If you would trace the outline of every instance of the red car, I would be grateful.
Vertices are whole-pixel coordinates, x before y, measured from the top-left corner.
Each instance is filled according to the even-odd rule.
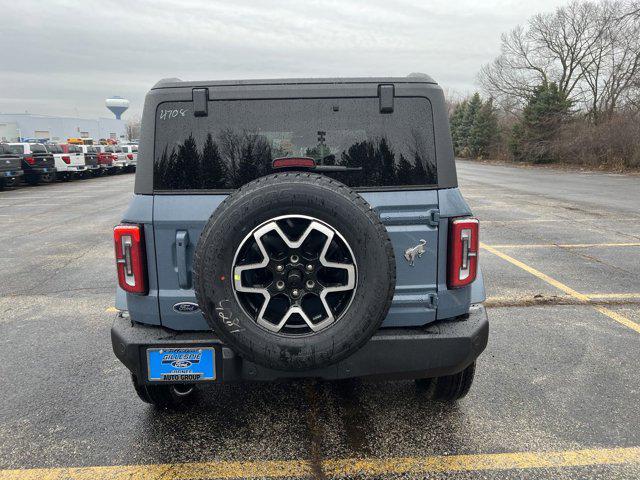
[[[116,173],[118,169],[114,165],[113,163],[116,157],[111,153],[106,151],[106,145],[94,145],[92,146],[87,146],[90,150],[92,148],[97,156],[97,162],[100,167],[103,174],[112,174]]]

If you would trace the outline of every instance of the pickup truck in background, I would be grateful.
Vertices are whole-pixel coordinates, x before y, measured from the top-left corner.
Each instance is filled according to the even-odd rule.
[[[138,145],[131,144],[129,145],[124,145],[120,147],[125,154],[127,158],[130,162],[129,171],[134,171],[136,170],[138,151]]]
[[[22,142],[24,143],[11,143],[7,144],[12,153],[17,154],[21,160],[21,164],[24,175],[23,177],[26,182],[32,185],[36,185],[40,183],[51,183],[56,179],[56,171],[53,154],[49,153],[44,144]]]
[[[73,157],[75,156],[76,161],[82,161],[86,169],[82,173],[82,177],[85,178],[90,175],[97,176],[100,172],[100,167],[97,158],[97,154],[93,151],[90,152],[87,145],[68,144],[62,144],[60,145],[64,152],[72,158],[72,163],[74,163]]]
[[[111,153],[107,152],[107,146],[103,145],[94,145],[92,146],[87,146],[95,152],[97,157],[98,164],[100,167],[101,174],[112,174],[117,173],[118,169],[115,167],[114,163],[115,155]]]
[[[129,170],[131,166],[131,160],[127,156],[120,146],[116,145],[108,145],[105,149],[106,152],[111,153],[114,159],[113,164],[118,170],[120,172],[124,172]]]
[[[54,158],[55,166],[57,170],[57,178],[63,180],[69,180],[82,177],[86,169],[83,155],[78,155],[75,153],[68,153],[63,149],[61,145],[54,143],[49,143],[44,145],[49,153],[53,154]]]
[[[11,150],[8,145],[0,143],[0,191],[4,190],[5,187],[10,187],[16,184],[23,175],[23,171],[21,167],[21,158]]]

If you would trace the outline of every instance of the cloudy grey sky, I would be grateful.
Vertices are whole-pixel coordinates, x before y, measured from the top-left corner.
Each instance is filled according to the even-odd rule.
[[[339,76],[404,75],[414,71],[428,72],[447,90],[462,93],[473,91],[478,68],[499,53],[499,35],[538,12],[551,10],[567,0],[448,0],[290,0],[278,1],[242,0],[60,1],[0,0],[0,113],[24,112],[83,117],[109,116],[103,102],[107,96],[120,95],[131,100],[131,109],[123,118],[140,115],[145,92],[160,78],[207,79]]]

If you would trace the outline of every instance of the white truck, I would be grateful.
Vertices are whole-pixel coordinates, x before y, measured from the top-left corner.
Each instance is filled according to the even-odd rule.
[[[80,155],[76,153],[66,153],[61,145],[53,143],[49,143],[44,145],[48,152],[52,154],[57,172],[57,178],[63,180],[70,180],[82,176],[86,170],[86,165],[84,159],[84,155]]]
[[[130,166],[129,168],[131,171],[135,171],[137,163],[138,149],[138,145],[132,144],[127,145],[123,145],[120,147],[125,154],[130,162]]]
[[[120,172],[125,172],[130,170],[131,166],[131,160],[127,156],[127,154],[123,152],[121,147],[118,145],[109,145],[105,147],[105,152],[112,154],[113,160],[114,158],[113,165]]]

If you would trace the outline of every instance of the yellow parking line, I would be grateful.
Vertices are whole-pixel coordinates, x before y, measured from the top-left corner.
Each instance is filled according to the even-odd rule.
[[[112,306],[113,307],[108,307],[105,311],[105,312],[110,313],[115,313],[119,312],[119,308],[118,310],[117,308]]]
[[[533,275],[576,299],[586,304],[590,304],[590,300],[588,296],[578,292],[566,285],[560,282],[516,259],[508,255],[501,252],[495,248],[481,243],[481,247],[486,250]],[[592,304],[594,309],[621,324],[639,333],[640,333],[640,325],[617,313],[603,306]]]
[[[632,242],[630,243],[596,243],[574,244],[556,244],[552,243],[546,244],[505,244],[489,245],[494,248],[547,248],[551,247],[568,248],[586,248],[609,247],[640,247],[640,242]]]
[[[615,300],[636,299],[640,299],[640,293],[591,293],[589,294],[585,294],[590,300],[597,299],[610,299]]]
[[[599,465],[623,465],[640,463],[640,447],[591,449],[544,452],[525,452],[486,454],[454,455],[422,457],[397,457],[374,459],[332,459],[321,462],[323,471],[329,477],[351,477],[359,475],[367,476],[397,474],[424,475],[440,472],[449,472],[573,467]],[[297,460],[279,461],[249,461],[245,462],[221,461],[194,463],[87,467],[73,468],[52,468],[17,470],[0,470],[0,480],[95,480],[99,479],[120,480],[159,480],[188,479],[271,478],[308,476],[312,474],[312,467],[308,462]]]

